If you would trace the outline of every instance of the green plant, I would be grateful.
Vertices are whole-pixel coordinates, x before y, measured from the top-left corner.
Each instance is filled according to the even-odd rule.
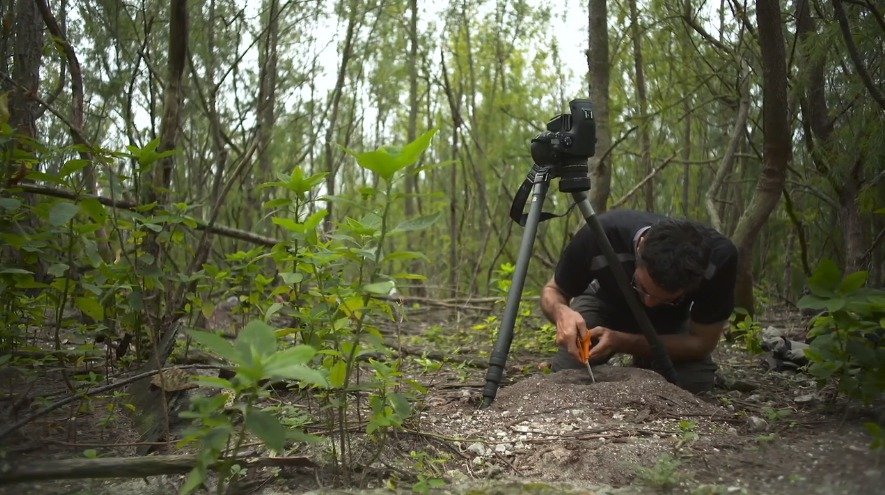
[[[750,316],[748,312],[743,308],[736,308],[730,319],[731,323],[731,329],[729,333],[729,337],[742,345],[749,352],[753,354],[759,354],[763,352],[762,343],[762,326]]]
[[[284,452],[287,440],[307,441],[313,439],[297,426],[283,424],[278,415],[261,406],[261,401],[269,396],[271,380],[293,380],[301,386],[324,389],[329,387],[329,381],[324,371],[308,365],[317,352],[312,346],[300,345],[279,350],[274,328],[258,320],[249,323],[232,343],[215,334],[197,331],[192,332],[193,339],[205,348],[232,364],[235,374],[230,380],[217,377],[198,377],[197,383],[219,390],[214,396],[200,398],[194,401],[190,410],[182,413],[180,417],[192,419],[194,424],[182,441],[182,445],[199,442],[201,448],[197,465],[191,472],[181,490],[183,494],[190,493],[205,482],[208,468],[214,466],[222,455],[228,451],[236,455],[248,432],[256,436],[269,448],[277,452]],[[219,466],[219,493],[224,480],[231,474],[232,464]]]
[[[812,320],[812,327],[808,334],[811,346],[804,352],[809,360],[808,370],[822,385],[833,381],[842,393],[869,403],[881,397],[885,389],[885,349],[883,342],[885,335],[885,290],[864,287],[869,274],[863,271],[843,275],[832,260],[824,260],[819,264],[808,283],[811,294],[804,296],[798,303],[799,307],[823,311]]]
[[[678,471],[681,464],[681,462],[669,455],[662,455],[656,462],[654,466],[650,467],[639,466],[636,470],[637,480],[642,484],[651,488],[666,491],[670,491],[683,481],[685,476]]]

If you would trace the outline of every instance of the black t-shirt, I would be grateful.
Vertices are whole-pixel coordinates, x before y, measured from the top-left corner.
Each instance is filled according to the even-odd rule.
[[[695,323],[706,324],[727,320],[734,309],[734,290],[737,262],[737,250],[732,242],[714,229],[707,228],[711,249],[710,264],[699,287],[685,295],[680,304],[675,306],[661,305],[650,308],[642,306],[660,333],[676,333],[679,322],[684,322],[689,316]],[[630,309],[609,268],[607,260],[597,243],[589,226],[585,225],[577,233],[565,249],[555,271],[555,282],[570,299],[587,291],[592,281],[597,280],[598,288],[594,287],[596,296],[612,306],[616,314],[631,315]],[[641,233],[648,227],[666,218],[658,214],[628,210],[613,210],[597,216],[629,280],[635,268],[636,245]],[[632,289],[629,297],[639,297]]]

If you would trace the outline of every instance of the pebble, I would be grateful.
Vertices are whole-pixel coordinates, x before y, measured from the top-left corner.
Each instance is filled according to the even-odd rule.
[[[751,430],[757,432],[762,431],[766,431],[768,428],[768,422],[763,419],[756,416],[750,416],[748,420],[749,425]]]
[[[467,447],[467,451],[471,452],[479,456],[484,456],[486,451],[483,444],[479,442],[476,442],[471,444],[471,445]]]
[[[813,394],[804,394],[806,395],[801,395],[794,398],[794,401],[798,403],[802,403],[809,402],[813,401],[815,399],[815,395]]]

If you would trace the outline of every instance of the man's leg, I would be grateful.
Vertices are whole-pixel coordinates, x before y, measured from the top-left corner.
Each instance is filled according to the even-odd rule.
[[[696,361],[677,362],[673,363],[676,372],[680,387],[694,394],[710,391],[713,388],[715,373],[718,367],[712,359],[710,355],[704,359]],[[634,366],[655,371],[659,373],[662,371],[651,365],[652,359],[648,359],[634,360]]]

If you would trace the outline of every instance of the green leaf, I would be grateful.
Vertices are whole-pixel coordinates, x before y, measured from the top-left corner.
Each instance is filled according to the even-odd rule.
[[[402,222],[389,232],[394,233],[416,231],[425,229],[431,226],[441,218],[441,213],[438,213],[422,216],[406,220]]]
[[[823,309],[827,307],[827,303],[828,299],[825,299],[812,294],[809,294],[802,297],[797,303],[797,307],[801,309]]]
[[[98,457],[98,451],[95,449],[85,449],[83,452],[84,457],[88,458],[89,459],[94,459]]]
[[[243,358],[230,342],[217,334],[201,331],[193,331],[191,334],[194,340],[209,351],[218,355],[224,359],[234,364],[240,365],[245,364]]]
[[[0,270],[0,274],[25,275],[33,275],[33,272],[24,269],[16,268],[4,268]]]
[[[303,385],[313,386],[324,389],[329,387],[329,382],[325,375],[320,371],[301,364],[289,364],[287,365],[275,365],[273,373],[264,370],[270,376],[283,379],[294,380]]]
[[[106,208],[96,198],[88,198],[81,201],[80,206],[81,210],[92,218],[97,223],[103,224],[107,220],[108,214]]]
[[[844,308],[847,302],[844,297],[835,297],[826,301],[826,307],[828,311],[832,313],[840,310]]]
[[[85,314],[90,317],[93,321],[98,322],[104,320],[104,309],[101,303],[95,297],[78,297],[75,301],[75,306]]]
[[[345,382],[347,371],[347,365],[345,361],[341,360],[337,360],[334,365],[330,368],[329,379],[329,385],[333,388],[342,388]]]
[[[64,201],[60,201],[55,203],[49,213],[49,220],[50,224],[56,227],[62,226],[68,223],[79,211],[79,207],[72,203]]]
[[[89,160],[83,159],[71,159],[64,164],[61,168],[59,172],[59,177],[65,178],[83,169],[91,163]]]
[[[54,263],[47,268],[47,274],[51,275],[56,278],[63,277],[69,268],[69,265],[62,263]]]
[[[864,286],[868,278],[868,272],[864,271],[859,271],[847,275],[842,281],[838,289],[841,294],[849,294],[854,292]]]
[[[271,326],[264,322],[259,320],[253,320],[247,324],[236,339],[238,347],[244,350],[249,349],[254,349],[257,353],[257,355],[262,357],[271,355],[276,349],[276,339],[274,330]]]
[[[288,285],[293,285],[301,282],[304,278],[304,274],[300,272],[284,272],[279,274],[284,283]]]
[[[401,419],[406,419],[411,413],[412,409],[410,404],[406,397],[402,394],[398,393],[391,393],[389,396],[390,403],[393,406],[396,413]]]
[[[380,148],[374,151],[361,152],[345,149],[347,153],[355,157],[360,166],[377,174],[389,182],[395,173],[405,167],[415,163],[428,146],[437,130],[433,129],[420,136],[414,141],[406,145],[400,150],[385,148]]]
[[[6,210],[7,212],[11,212],[17,210],[22,204],[20,200],[13,198],[0,198],[0,207]]]
[[[389,280],[368,284],[363,286],[363,290],[371,294],[388,295],[395,286],[394,282]]]
[[[837,289],[841,281],[841,272],[835,263],[829,259],[823,259],[818,266],[812,276],[808,281],[810,290],[816,295],[825,297],[834,295],[835,290]]]
[[[265,313],[264,317],[265,321],[271,320],[271,317],[284,307],[284,304],[274,302],[268,309]]]
[[[206,478],[206,472],[203,466],[198,465],[191,470],[188,475],[185,482],[179,490],[179,495],[188,495],[201,486]]]
[[[309,362],[313,358],[316,353],[316,349],[308,345],[300,345],[273,353],[264,363],[265,371],[269,374],[284,377],[285,368],[292,365],[303,365]]]
[[[270,448],[280,453],[284,448],[284,443],[286,436],[286,432],[283,426],[275,416],[267,412],[255,409],[249,409],[246,414],[245,419],[245,423],[247,428],[264,442]]]

